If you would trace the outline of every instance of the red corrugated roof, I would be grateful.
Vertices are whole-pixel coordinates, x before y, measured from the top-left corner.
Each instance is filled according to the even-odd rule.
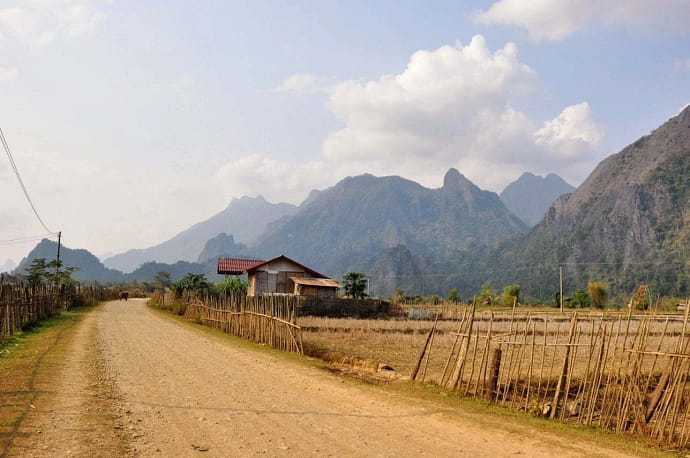
[[[263,260],[235,258],[218,258],[217,274],[239,275],[255,267],[266,262]]]

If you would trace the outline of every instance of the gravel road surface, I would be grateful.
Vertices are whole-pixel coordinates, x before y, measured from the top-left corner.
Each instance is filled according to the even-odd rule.
[[[119,454],[139,456],[268,456],[287,457],[320,456],[435,456],[619,456],[625,455],[605,447],[577,443],[554,434],[541,432],[522,423],[436,405],[417,399],[404,398],[393,390],[354,382],[312,366],[300,364],[275,354],[233,344],[226,339],[194,329],[146,307],[144,300],[111,301],[93,310],[78,326],[65,352],[64,363],[56,366],[58,387],[44,390],[28,413],[8,455],[13,456],[114,456]]]

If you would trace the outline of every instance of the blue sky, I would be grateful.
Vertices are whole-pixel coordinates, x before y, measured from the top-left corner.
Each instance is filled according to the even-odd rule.
[[[557,173],[577,186],[603,158],[642,136],[690,103],[690,2],[678,0],[510,0],[465,2],[347,1],[249,1],[1,0],[0,5],[0,123],[37,208],[52,231],[63,230],[65,243],[101,254],[154,244],[223,209],[233,197],[263,194],[268,200],[300,203],[311,189],[328,187],[346,176],[369,172],[378,175],[400,175],[437,188],[446,170],[454,166],[480,187],[498,192],[524,172]],[[5,158],[0,163],[0,241],[44,233],[27,205]],[[0,245],[0,265],[7,257],[17,261],[33,247],[33,243]]]

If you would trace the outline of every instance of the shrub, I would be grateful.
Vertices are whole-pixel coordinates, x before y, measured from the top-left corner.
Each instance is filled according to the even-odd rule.
[[[580,289],[576,289],[573,294],[570,301],[570,307],[586,307],[590,305],[591,301],[589,295],[584,290]]]
[[[515,284],[508,284],[504,289],[501,298],[501,304],[505,306],[511,306],[515,303],[519,302],[520,286]]]
[[[596,282],[591,282],[587,285],[587,289],[591,298],[593,305],[598,308],[603,308],[608,300],[608,295],[607,284],[599,281],[594,281]]]

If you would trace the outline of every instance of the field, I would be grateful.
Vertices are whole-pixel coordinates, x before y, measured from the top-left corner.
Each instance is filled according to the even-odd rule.
[[[482,398],[532,414],[642,435],[664,444],[686,446],[690,435],[687,421],[690,417],[690,387],[688,383],[690,339],[687,314],[633,314],[629,312],[556,312],[552,309],[477,311],[470,306],[463,306],[453,310],[443,310],[445,319],[406,319],[370,320],[300,317],[298,323],[302,328],[305,352],[344,365],[371,372],[372,377],[385,375],[434,383],[467,396]]]

